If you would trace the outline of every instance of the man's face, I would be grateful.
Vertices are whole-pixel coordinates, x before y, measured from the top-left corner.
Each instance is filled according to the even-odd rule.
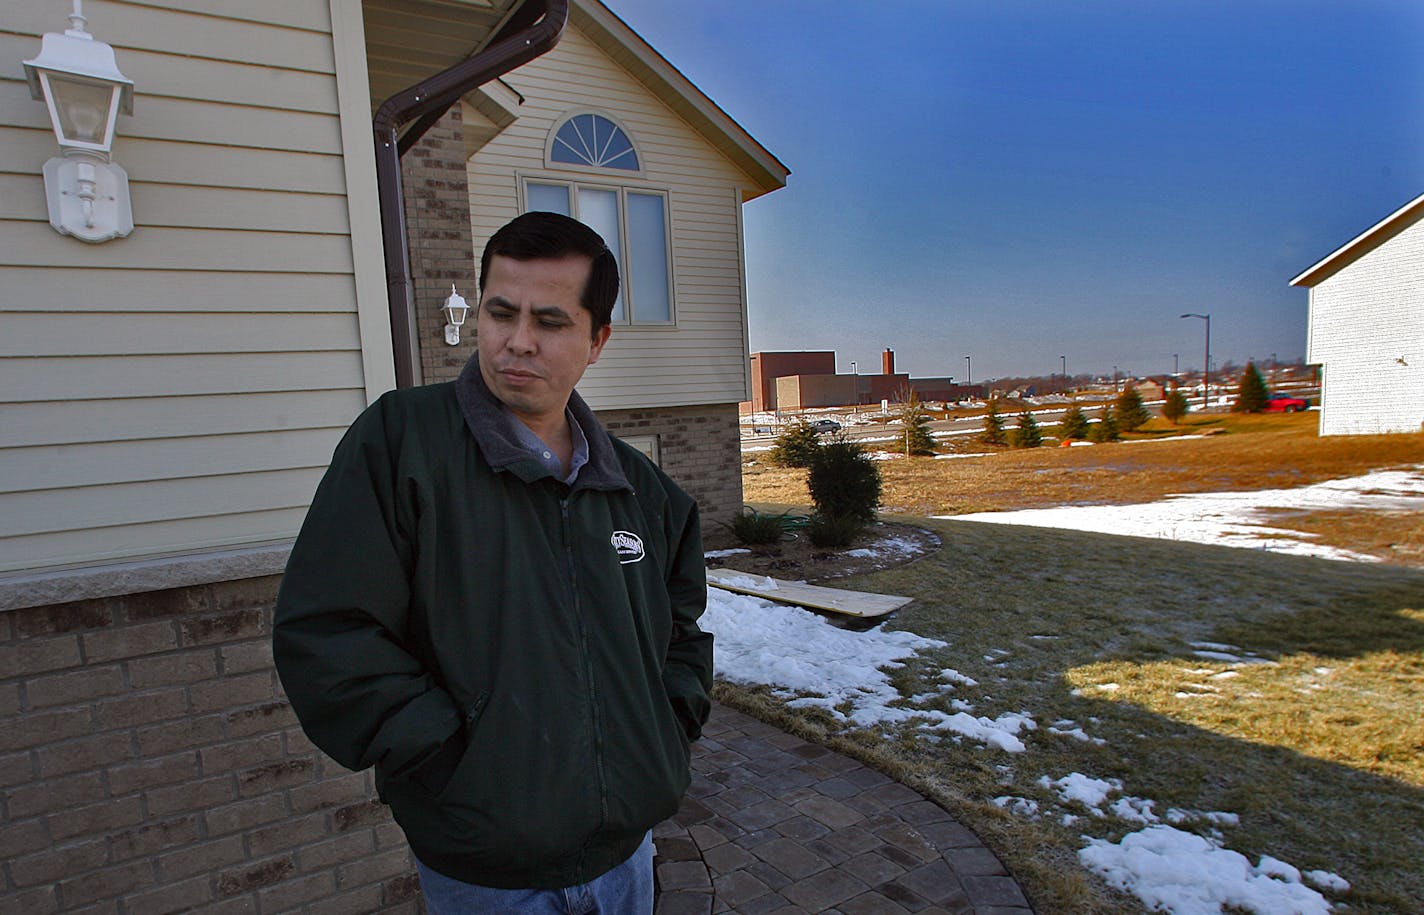
[[[597,361],[611,330],[607,325],[593,334],[591,314],[579,303],[591,270],[591,258],[577,255],[558,259],[517,260],[497,254],[491,258],[477,315],[477,341],[480,371],[488,388],[517,416],[537,432],[541,424],[561,421],[569,396],[588,366]]]

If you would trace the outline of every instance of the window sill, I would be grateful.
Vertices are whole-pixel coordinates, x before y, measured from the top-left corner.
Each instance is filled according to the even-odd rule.
[[[252,546],[135,560],[81,568],[0,574],[0,611],[185,587],[283,573],[293,541],[281,541]]]

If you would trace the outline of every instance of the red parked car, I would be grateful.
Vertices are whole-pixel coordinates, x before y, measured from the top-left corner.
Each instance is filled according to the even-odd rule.
[[[1269,396],[1265,408],[1265,412],[1297,412],[1306,410],[1309,405],[1305,399],[1277,393]]]

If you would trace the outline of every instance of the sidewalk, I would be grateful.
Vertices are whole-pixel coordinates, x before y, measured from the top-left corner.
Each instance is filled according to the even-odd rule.
[[[883,775],[851,759],[778,730],[721,705],[715,705],[702,740],[693,746],[693,783],[677,815],[656,828],[657,915],[705,915],[709,913],[963,913],[967,915],[1032,915],[1022,890],[991,851],[939,806]]]

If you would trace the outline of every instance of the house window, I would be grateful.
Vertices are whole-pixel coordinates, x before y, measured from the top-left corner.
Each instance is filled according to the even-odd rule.
[[[577,181],[557,181],[540,178],[525,180],[526,209],[556,212],[571,216],[590,226],[602,236],[618,261],[622,282],[611,320],[619,323],[668,324],[673,323],[667,195],[662,192]]]
[[[580,114],[570,118],[556,131],[550,151],[551,162],[635,171],[640,169],[638,158],[631,141],[625,132],[608,118],[593,114]]]
[[[656,464],[660,466],[660,454],[659,439],[657,435],[648,435],[626,436],[620,434],[618,437],[627,444],[635,448],[641,452]]]

